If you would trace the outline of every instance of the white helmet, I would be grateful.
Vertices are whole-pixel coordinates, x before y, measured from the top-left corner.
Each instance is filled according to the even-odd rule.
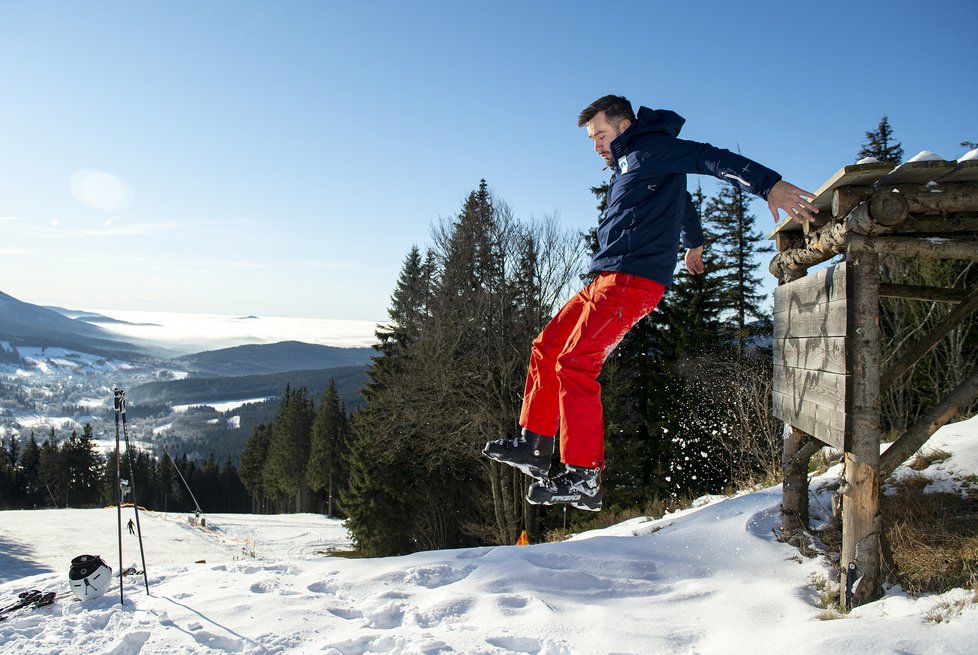
[[[75,596],[84,601],[90,599],[96,598],[104,594],[108,589],[112,575],[112,570],[99,556],[81,555],[72,560],[69,575],[70,587]]]

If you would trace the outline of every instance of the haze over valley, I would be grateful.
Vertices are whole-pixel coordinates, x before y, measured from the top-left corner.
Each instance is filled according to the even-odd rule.
[[[73,309],[32,305],[0,292],[0,439],[29,438],[32,432],[39,443],[54,433],[59,440],[91,423],[96,440],[106,448],[115,447],[114,387],[126,390],[129,436],[147,450],[166,444],[195,458],[236,456],[255,425],[271,420],[285,386],[306,387],[311,397],[317,399],[332,377],[348,411],[362,403],[360,392],[370,359],[376,324],[368,321],[354,321]]]

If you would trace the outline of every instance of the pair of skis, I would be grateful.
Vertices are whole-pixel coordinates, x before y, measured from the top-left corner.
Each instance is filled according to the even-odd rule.
[[[56,597],[56,592],[44,592],[34,589],[22,592],[18,596],[18,601],[6,607],[0,609],[0,621],[5,620],[12,613],[18,610],[29,608],[37,608],[52,604]]]
[[[53,591],[45,592],[36,589],[32,589],[18,593],[18,600],[7,607],[0,608],[0,621],[7,619],[10,614],[19,610],[31,608],[38,608],[53,604],[60,595]],[[143,574],[143,570],[138,570],[134,567],[129,567],[122,572],[123,577]]]

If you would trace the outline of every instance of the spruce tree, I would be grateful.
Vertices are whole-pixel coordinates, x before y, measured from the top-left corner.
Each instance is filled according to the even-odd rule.
[[[718,195],[705,202],[704,219],[711,224],[716,234],[714,245],[714,259],[719,281],[723,286],[720,298],[720,307],[737,336],[738,350],[742,352],[747,336],[746,328],[750,318],[764,318],[766,314],[761,305],[767,296],[760,292],[761,279],[758,270],[760,256],[773,251],[764,236],[755,229],[755,218],[749,209],[749,198],[748,193],[733,185],[724,184]]]
[[[895,140],[887,115],[884,114],[875,130],[865,132],[866,141],[861,147],[856,157],[856,161],[872,156],[881,162],[897,165],[903,162],[903,149],[901,143]]]
[[[93,506],[99,502],[101,494],[102,470],[102,460],[94,445],[91,426],[86,424],[81,436],[75,431],[60,445],[56,443],[53,430],[50,438],[41,449],[39,464],[42,478],[56,498],[58,503],[64,506],[84,507]]]
[[[387,555],[421,549],[512,542],[518,526],[530,526],[534,519],[523,503],[526,480],[485,460],[479,453],[487,440],[514,435],[531,339],[541,328],[539,316],[553,312],[546,304],[565,283],[559,265],[565,242],[513,220],[508,208],[493,199],[485,180],[466,198],[459,215],[434,227],[433,266],[420,270],[416,253],[407,259],[400,280],[424,279],[430,295],[407,293],[412,285],[399,283],[392,302],[388,344],[371,366],[367,406],[350,417],[354,439],[350,460],[350,483],[340,502],[358,549],[366,554]],[[423,316],[418,334],[402,339],[401,329],[411,325],[406,307]]]
[[[267,500],[268,494],[266,480],[265,464],[267,460],[269,446],[271,438],[271,429],[264,424],[259,424],[245,443],[242,451],[239,475],[244,486],[253,499],[252,512],[263,512],[267,510]]]
[[[349,430],[344,406],[337,392],[335,379],[331,378],[323,393],[312,425],[311,444],[307,477],[311,490],[318,492],[325,492],[326,498],[327,516],[333,516],[339,494],[346,486],[348,471],[349,447]]]
[[[378,352],[367,371],[368,383],[363,392],[368,404],[350,417],[351,443],[348,464],[348,484],[341,490],[339,507],[347,517],[347,525],[358,551],[370,557],[405,553],[415,549],[409,527],[411,498],[400,490],[411,488],[415,453],[409,446],[427,439],[424,424],[418,417],[427,410],[414,407],[424,393],[416,388],[425,381],[415,369],[419,366],[418,343],[428,322],[435,270],[434,257],[431,253],[422,261],[417,247],[413,247],[404,262],[388,311],[390,323],[376,333],[380,342],[374,347]],[[395,456],[403,444],[407,444],[403,457]]]
[[[69,487],[69,474],[63,458],[61,449],[58,444],[54,428],[51,428],[49,436],[41,446],[40,461],[40,469],[41,479],[52,502],[58,507],[62,507]]]
[[[367,372],[368,382],[364,389],[364,397],[368,400],[382,393],[397,375],[410,367],[409,362],[412,344],[417,340],[429,316],[432,298],[435,270],[434,255],[430,251],[423,260],[418,246],[413,246],[404,261],[388,311],[389,323],[379,327],[375,334],[378,340],[374,348],[380,355],[374,358]]]
[[[32,431],[21,456],[21,466],[25,504],[25,508],[31,508],[48,505],[40,474],[40,448]]]
[[[6,444],[0,441],[0,508],[11,508],[18,507],[21,500],[18,490],[19,486],[17,482],[16,465],[16,458]]]
[[[268,450],[267,470],[270,487],[281,496],[294,500],[294,511],[299,512],[310,511],[310,492],[306,477],[310,446],[310,435],[313,418],[313,409],[305,388],[293,389],[287,386],[280,404],[279,412],[275,418]]]

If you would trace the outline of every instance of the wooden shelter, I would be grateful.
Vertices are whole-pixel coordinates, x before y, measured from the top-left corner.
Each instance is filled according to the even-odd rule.
[[[769,269],[779,280],[774,306],[774,415],[786,424],[784,451],[784,496],[781,521],[786,535],[808,527],[808,462],[825,444],[844,451],[845,479],[841,486],[843,537],[841,560],[841,597],[847,608],[877,599],[882,595],[879,497],[881,481],[912,455],[943,425],[978,397],[978,369],[971,372],[957,388],[930,409],[880,456],[880,395],[978,307],[978,289],[961,290],[880,283],[880,255],[978,261],[978,160],[950,161],[927,160],[893,165],[876,163],[844,166],[818,189],[814,202],[820,211],[816,222],[803,226],[787,218],[771,233],[777,250]],[[880,296],[957,305],[940,324],[905,351],[890,367],[881,371]],[[808,276],[808,269],[839,256],[841,261]]]

